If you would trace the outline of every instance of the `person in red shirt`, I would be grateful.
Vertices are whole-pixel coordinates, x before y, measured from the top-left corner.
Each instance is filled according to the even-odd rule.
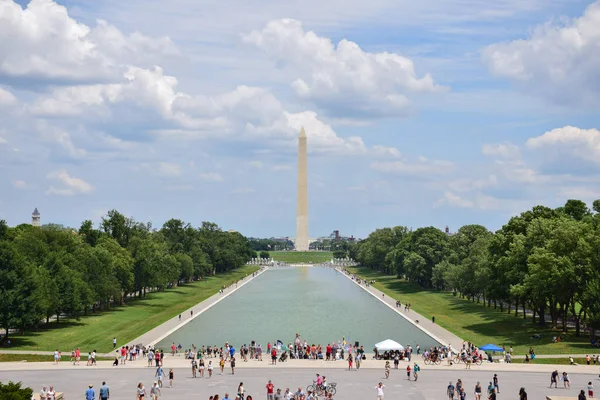
[[[121,364],[125,364],[126,360],[127,351],[124,345],[123,347],[122,345],[121,350]]]
[[[272,364],[272,365],[276,365],[277,359],[277,352],[275,348],[272,348],[271,352]]]
[[[267,394],[267,400],[274,400],[274,385],[273,385],[271,380],[269,380],[266,386]]]
[[[326,361],[327,361],[331,360],[332,348],[332,347],[329,343],[326,348]]]
[[[76,348],[75,353],[75,360],[77,365],[79,365],[81,356],[81,353],[79,348]]]

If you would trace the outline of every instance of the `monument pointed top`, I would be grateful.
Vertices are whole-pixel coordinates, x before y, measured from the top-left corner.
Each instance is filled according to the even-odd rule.
[[[301,130],[299,136],[301,138],[305,138],[307,137],[305,131],[303,127],[301,127]]]

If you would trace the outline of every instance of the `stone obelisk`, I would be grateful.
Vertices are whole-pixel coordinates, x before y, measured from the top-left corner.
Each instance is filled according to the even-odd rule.
[[[296,251],[309,251],[308,224],[308,196],[307,173],[307,137],[303,127],[301,129],[298,141],[298,172],[297,195],[297,209],[296,224],[297,222],[296,232],[295,247]]]

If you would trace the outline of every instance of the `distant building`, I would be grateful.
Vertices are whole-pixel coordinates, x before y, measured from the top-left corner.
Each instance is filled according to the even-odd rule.
[[[453,234],[455,233],[450,232],[449,228],[450,227],[446,226],[444,231],[446,235],[451,236],[455,235]]]
[[[41,223],[41,217],[39,212],[37,208],[35,208],[32,214],[32,226],[36,227],[40,227]]]

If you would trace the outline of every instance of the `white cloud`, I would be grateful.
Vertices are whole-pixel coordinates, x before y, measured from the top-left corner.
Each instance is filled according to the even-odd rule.
[[[566,199],[577,199],[591,201],[598,199],[600,199],[600,190],[597,188],[586,186],[587,187],[577,186],[569,187],[559,190],[558,195],[559,196]]]
[[[0,107],[4,107],[13,106],[17,104],[17,100],[15,96],[9,91],[0,87]]]
[[[493,156],[498,156],[509,159],[514,158],[520,158],[520,148],[514,144],[508,143],[503,143],[501,144],[484,144],[482,147],[482,151],[484,155]]]
[[[449,182],[448,185],[453,191],[458,192],[465,192],[475,190],[480,190],[496,186],[498,184],[498,180],[497,175],[493,174],[489,174],[486,178],[479,179],[469,178],[460,178]]]
[[[587,161],[598,164],[600,163],[600,131],[597,129],[583,129],[571,126],[560,127],[547,132],[540,136],[531,138],[527,140],[526,145],[529,149],[542,150],[546,152],[554,152],[560,155],[567,155],[573,158]]]
[[[440,175],[446,175],[450,173],[454,170],[454,163],[442,160],[430,160],[424,157],[420,157],[416,160],[412,161],[405,160],[391,161],[379,161],[371,163],[371,169],[387,173],[401,175],[435,179]]]
[[[457,195],[449,191],[444,193],[442,198],[438,199],[434,205],[434,207],[447,206],[461,208],[470,208],[474,207],[474,202],[464,199]]]
[[[87,152],[86,150],[78,147],[73,143],[71,135],[68,131],[54,125],[51,125],[47,122],[42,120],[36,124],[36,128],[43,140],[56,144],[64,150],[71,158],[82,158],[86,156]]]
[[[364,52],[356,43],[343,39],[335,46],[329,38],[321,37],[312,31],[304,31],[301,22],[291,19],[280,19],[269,22],[263,30],[256,30],[243,37],[244,41],[253,44],[284,65],[289,66],[290,73],[300,77],[292,82],[292,87],[297,95],[313,102],[333,115],[342,114],[347,117],[347,111],[351,110],[359,115],[396,115],[407,112],[412,94],[436,92],[442,89],[429,74],[419,78],[416,73],[413,61],[398,54],[385,52],[377,53]]]
[[[202,181],[209,182],[221,182],[223,181],[223,177],[218,173],[214,172],[207,172],[205,173],[201,173],[200,172],[199,177]]]
[[[0,144],[5,144],[9,142],[5,139],[6,138],[1,137],[0,138]]]
[[[529,38],[517,40],[507,43],[500,43],[489,46],[483,51],[483,58],[492,72],[520,82],[544,97],[550,97],[560,103],[571,101],[599,104],[600,92],[600,24],[600,1],[595,1],[587,7],[581,18],[570,19],[562,19],[563,24],[557,25],[549,23],[535,28]]]
[[[101,20],[92,28],[76,21],[69,16],[66,8],[50,0],[31,0],[25,9],[12,0],[4,0],[0,9],[0,74],[15,78],[28,78],[45,79],[57,83],[80,81],[96,82],[110,79],[119,78],[123,66],[129,64],[145,64],[150,65],[157,60],[156,56],[177,54],[177,51],[169,38],[150,38],[136,32],[127,36],[114,27]]]
[[[51,186],[47,189],[46,194],[51,195],[70,196],[78,194],[83,194],[90,193],[94,189],[92,185],[82,179],[74,177],[69,175],[66,170],[62,169],[50,173],[46,176],[50,179],[57,181],[63,185],[57,188],[53,186]]]

